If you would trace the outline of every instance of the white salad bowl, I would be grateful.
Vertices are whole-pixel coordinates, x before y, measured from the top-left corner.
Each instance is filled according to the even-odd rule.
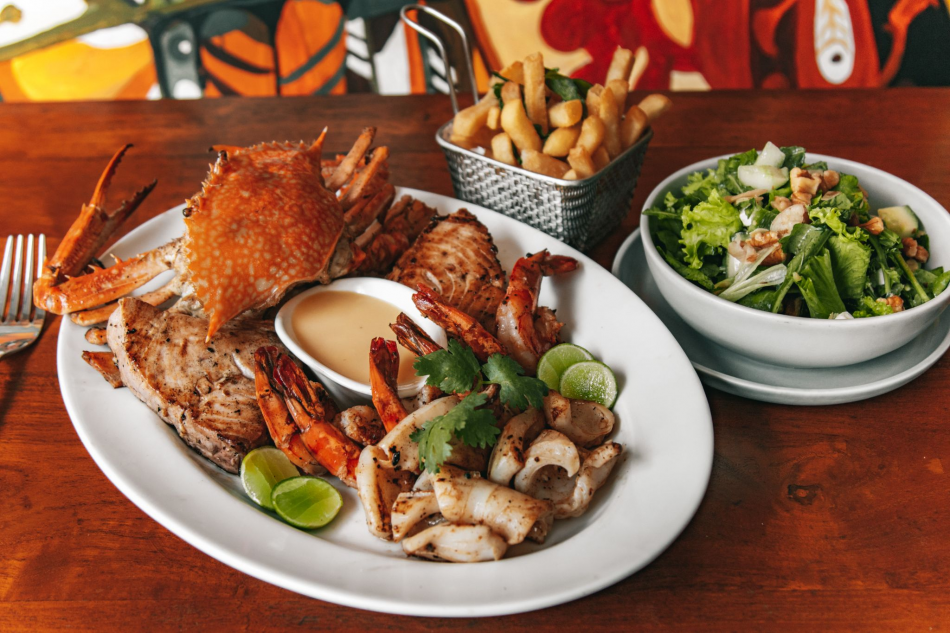
[[[326,285],[315,286],[301,293],[286,303],[277,314],[275,324],[278,337],[290,350],[312,370],[337,403],[343,408],[366,402],[371,396],[371,385],[344,376],[328,367],[307,353],[300,343],[294,330],[292,317],[295,310],[303,300],[316,294],[329,291],[341,291],[367,295],[391,304],[406,314],[417,324],[438,344],[444,347],[448,344],[444,330],[422,315],[412,301],[413,289],[390,280],[369,277],[341,279]],[[400,385],[398,392],[401,399],[415,396],[424,384],[424,376],[407,385]],[[369,350],[367,346],[366,355],[369,363]],[[333,336],[334,332],[327,332],[326,336]]]
[[[648,267],[663,297],[686,322],[704,336],[725,347],[752,358],[779,365],[804,368],[833,367],[855,364],[886,354],[910,342],[937,319],[950,302],[950,292],[945,292],[925,304],[893,314],[873,318],[825,320],[774,314],[740,305],[718,297],[686,280],[670,267],[657,250],[651,234],[650,217],[643,214],[640,224]],[[872,211],[889,206],[910,205],[930,237],[930,260],[927,268],[950,267],[950,216],[945,208],[922,190],[891,174],[857,162],[816,154],[808,154],[806,162],[826,161],[831,169],[856,176],[869,195]],[[669,191],[679,196],[689,174],[716,167],[718,160],[728,155],[698,162],[682,169],[668,177],[653,190],[645,202],[644,210],[657,205]]]

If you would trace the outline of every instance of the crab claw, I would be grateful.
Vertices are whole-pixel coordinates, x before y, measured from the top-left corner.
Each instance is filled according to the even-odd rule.
[[[58,314],[69,312],[67,298],[55,288],[68,278],[79,276],[89,263],[98,253],[121,223],[132,214],[156,186],[157,181],[153,181],[138,191],[112,211],[106,211],[103,207],[110,184],[125,153],[133,145],[127,144],[112,157],[101,176],[89,202],[83,205],[80,215],[71,227],[53,255],[44,264],[40,278],[34,283],[34,301],[37,306]]]

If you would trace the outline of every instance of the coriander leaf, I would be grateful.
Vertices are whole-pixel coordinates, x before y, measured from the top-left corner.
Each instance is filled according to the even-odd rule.
[[[543,405],[543,398],[549,390],[544,382],[536,378],[524,376],[524,370],[516,361],[509,357],[496,353],[489,357],[488,362],[481,368],[488,382],[500,386],[500,402],[520,411],[525,410],[529,405],[540,409]]]
[[[441,464],[451,456],[452,450],[451,441],[453,437],[453,429],[451,422],[445,423],[445,416],[439,416],[425,423],[422,428],[416,430],[410,436],[411,440],[417,442],[419,451],[419,457],[425,469],[431,472],[439,472]]]
[[[417,376],[427,376],[426,384],[437,387],[447,393],[458,393],[471,391],[479,373],[479,363],[472,350],[452,339],[449,343],[447,349],[440,350],[427,355],[418,357],[413,364]]]
[[[500,431],[495,424],[495,420],[491,411],[485,409],[475,410],[487,402],[487,397],[484,393],[471,392],[446,414],[431,419],[410,435],[410,439],[418,443],[420,459],[428,472],[439,472],[441,465],[451,456],[453,437],[470,446],[484,448],[492,445]]]
[[[491,410],[485,409],[472,410],[468,419],[464,425],[456,430],[456,436],[468,446],[484,448],[494,445],[496,437],[500,434],[500,430],[495,424],[495,419]]]

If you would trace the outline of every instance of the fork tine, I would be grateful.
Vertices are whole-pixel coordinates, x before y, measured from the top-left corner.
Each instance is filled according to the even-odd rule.
[[[12,286],[10,294],[10,308],[4,323],[10,323],[16,321],[19,312],[21,293],[22,274],[23,244],[24,240],[22,235],[18,235],[16,239],[16,247],[13,265],[13,269]]]
[[[26,258],[24,268],[24,275],[22,296],[21,313],[21,321],[29,321],[29,318],[32,306],[32,293],[34,266],[35,239],[33,234],[29,234],[27,238],[26,247]]]
[[[40,278],[42,274],[42,270],[46,259],[46,241],[45,234],[39,234],[38,239],[37,259],[35,269],[36,279]],[[36,306],[33,321],[34,326],[39,322],[40,326],[45,318],[45,310]],[[32,301],[32,285],[31,287],[31,303]]]
[[[2,268],[0,268],[0,307],[0,321],[2,321],[8,305],[7,296],[10,283],[10,277],[13,253],[13,236],[8,236],[3,257]]]

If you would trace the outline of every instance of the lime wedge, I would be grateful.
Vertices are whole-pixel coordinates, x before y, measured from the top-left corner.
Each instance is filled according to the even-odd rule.
[[[274,447],[262,447],[253,450],[246,455],[242,461],[240,471],[241,480],[246,493],[258,504],[268,509],[273,509],[271,497],[274,486],[285,479],[298,476],[299,472],[282,451]]]
[[[579,346],[568,343],[563,343],[553,347],[540,358],[537,369],[537,378],[546,383],[549,388],[555,390],[559,389],[561,376],[568,367],[580,362],[593,360],[593,356],[585,349]]]
[[[314,529],[324,526],[336,516],[342,506],[342,496],[331,484],[320,478],[309,476],[298,476],[281,482],[274,487],[272,494],[272,503],[279,516],[292,526],[303,529]]]
[[[578,399],[596,402],[610,408],[616,401],[618,390],[616,379],[611,369],[606,365],[597,361],[584,361],[572,365],[565,370],[561,376],[559,388],[561,395],[571,399]]]

